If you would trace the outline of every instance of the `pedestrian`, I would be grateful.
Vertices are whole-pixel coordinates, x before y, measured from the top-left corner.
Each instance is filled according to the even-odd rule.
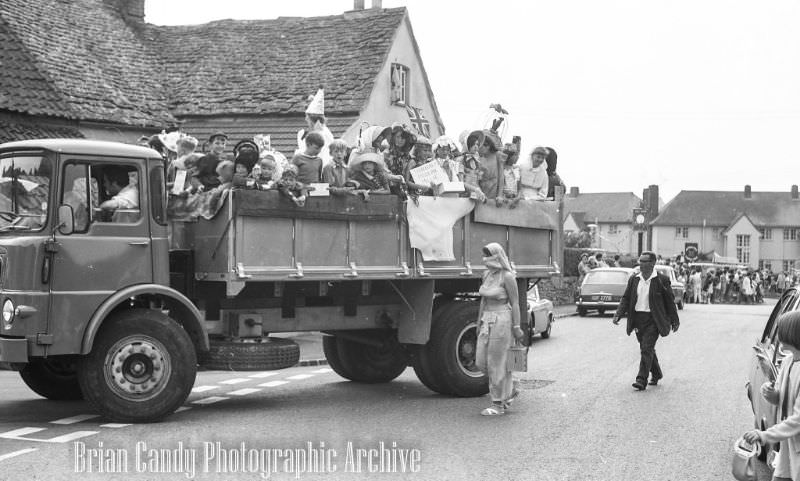
[[[655,350],[655,345],[659,336],[667,336],[671,330],[675,333],[680,325],[669,278],[654,271],[656,259],[655,252],[643,251],[639,258],[640,271],[638,275],[631,276],[617,310],[612,320],[613,324],[618,324],[621,317],[627,317],[626,331],[628,335],[635,331],[640,347],[640,358],[639,369],[633,387],[640,391],[645,390],[648,383],[648,374],[651,374],[649,385],[656,385],[663,375]]]
[[[745,433],[743,437],[748,443],[780,443],[780,448],[777,453],[772,480],[800,480],[800,409],[800,397],[797,393],[800,389],[800,369],[794,369],[794,365],[800,358],[800,311],[791,311],[778,317],[778,336],[783,351],[788,353],[783,359],[775,385],[769,382],[763,384],[760,389],[761,396],[771,404],[778,406],[778,416],[781,421],[764,431],[754,430]]]
[[[488,375],[491,404],[480,413],[487,416],[504,414],[509,405],[519,392],[514,385],[512,375],[507,365],[508,352],[515,339],[520,340],[524,335],[520,325],[519,293],[514,272],[502,246],[497,243],[491,243],[483,247],[483,262],[487,269],[483,276],[483,280],[479,292],[481,297],[478,320],[478,340],[476,350],[476,367]]]
[[[595,260],[596,268],[607,268],[608,264],[604,261],[603,254],[604,253],[598,252],[595,255]]]
[[[693,291],[693,303],[702,303],[702,276],[701,271],[698,267],[690,277]]]
[[[586,275],[591,269],[588,262],[589,256],[588,254],[584,252],[581,255],[577,268],[579,276],[576,284],[575,295],[576,299],[580,292],[580,288]]]
[[[751,279],[749,274],[744,274],[742,277],[740,300],[740,303],[743,298],[744,303],[748,304],[752,303],[752,299],[754,292]]]

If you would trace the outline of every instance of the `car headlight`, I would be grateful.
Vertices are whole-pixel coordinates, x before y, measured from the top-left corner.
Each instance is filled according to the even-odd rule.
[[[2,315],[4,323],[9,324],[13,322],[15,308],[13,302],[8,298],[3,305],[2,311]]]

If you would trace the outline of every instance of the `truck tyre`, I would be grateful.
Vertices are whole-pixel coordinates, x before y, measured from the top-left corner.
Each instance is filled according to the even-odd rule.
[[[201,354],[201,365],[209,370],[248,371],[257,371],[282,369],[294,366],[299,362],[300,350],[297,343],[289,339],[270,337],[261,342],[248,342],[211,340],[209,352]]]
[[[441,380],[439,379],[440,371],[431,359],[426,345],[418,346],[417,347],[412,358],[412,366],[418,378],[426,387],[435,392],[443,394],[444,390]],[[432,316],[432,324],[439,322],[438,319],[447,316],[450,311],[458,307],[460,303],[448,300],[443,303],[435,306]]]
[[[472,397],[484,395],[488,392],[488,377],[476,368],[475,361],[477,342],[477,322],[479,303],[472,301],[459,301],[454,308],[446,311],[432,323],[430,340],[422,349],[426,352],[422,362],[428,363],[428,372],[438,371],[438,392],[459,397]]]
[[[81,400],[83,396],[77,376],[76,358],[66,358],[52,357],[29,362],[20,372],[20,376],[28,387],[36,393],[45,398],[52,400]]]
[[[97,334],[91,352],[81,359],[78,369],[78,381],[87,401],[109,419],[118,422],[155,422],[174,412],[187,398],[195,381],[197,366],[196,354],[189,335],[179,324],[160,311],[145,309],[136,309],[117,313],[103,323]]]
[[[403,373],[408,365],[408,358],[402,346],[397,341],[396,336],[393,332],[379,337],[384,343],[384,347],[378,347],[349,340],[340,337],[336,338],[338,355],[340,360],[344,377],[353,381],[372,384],[390,382]]]
[[[338,341],[336,337],[325,335],[322,339],[323,351],[327,361],[332,370],[345,379],[352,379],[352,374],[350,371],[346,370],[341,361],[338,351]]]

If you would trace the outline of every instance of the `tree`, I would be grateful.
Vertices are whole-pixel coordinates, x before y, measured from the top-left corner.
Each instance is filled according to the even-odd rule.
[[[564,246],[572,248],[587,248],[591,247],[592,241],[592,235],[588,227],[581,230],[580,231],[565,233],[564,238]]]

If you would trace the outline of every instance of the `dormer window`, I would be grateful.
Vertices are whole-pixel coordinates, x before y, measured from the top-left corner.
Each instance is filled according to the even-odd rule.
[[[401,64],[393,63],[391,67],[391,87],[390,98],[392,104],[403,106],[407,105],[409,101],[409,68]]]

